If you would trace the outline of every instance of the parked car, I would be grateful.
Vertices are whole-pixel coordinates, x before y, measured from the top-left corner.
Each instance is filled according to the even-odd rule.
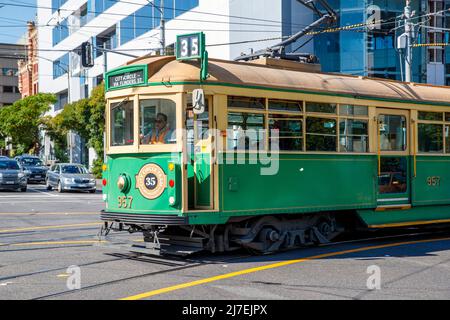
[[[23,192],[27,192],[27,180],[26,175],[16,160],[8,159],[0,159],[0,189],[16,190],[19,189]]]
[[[71,191],[88,191],[91,193],[96,193],[96,180],[88,171],[82,164],[76,164],[64,163],[62,164],[55,164],[48,170],[46,178],[46,182],[47,190],[51,190],[54,188],[56,188],[58,192]]]
[[[24,171],[27,176],[28,183],[33,182],[41,183],[45,183],[46,175],[48,169],[42,162],[39,157],[28,155],[22,155],[14,158],[16,160],[17,160],[24,170]]]

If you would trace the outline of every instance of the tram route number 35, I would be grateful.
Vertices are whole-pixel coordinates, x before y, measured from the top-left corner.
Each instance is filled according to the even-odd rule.
[[[133,197],[131,196],[118,196],[118,208],[131,208],[132,203],[133,199]]]
[[[436,187],[440,186],[440,180],[441,180],[439,176],[432,176],[427,178],[427,185],[429,186]]]
[[[179,36],[177,40],[177,59],[190,59],[201,58],[201,45],[200,34],[194,34],[188,35]]]

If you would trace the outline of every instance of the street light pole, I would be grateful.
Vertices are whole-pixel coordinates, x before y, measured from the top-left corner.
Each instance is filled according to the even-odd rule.
[[[160,40],[161,46],[160,53],[161,55],[165,55],[165,28],[164,9],[164,0],[159,0],[161,1],[160,10],[161,17],[160,22]]]
[[[407,42],[406,40],[405,67],[405,82],[412,82],[412,63],[413,55],[412,48],[414,36],[414,27],[411,21],[413,15],[410,4],[410,0],[406,0],[406,5],[404,9],[405,27],[405,31]]]

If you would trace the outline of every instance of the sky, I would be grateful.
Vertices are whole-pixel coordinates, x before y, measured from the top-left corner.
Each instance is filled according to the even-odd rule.
[[[32,8],[13,6],[7,5],[10,4],[25,5],[29,5],[36,6],[37,0],[0,0],[0,43],[16,43],[26,32],[26,21],[35,21],[36,8]]]

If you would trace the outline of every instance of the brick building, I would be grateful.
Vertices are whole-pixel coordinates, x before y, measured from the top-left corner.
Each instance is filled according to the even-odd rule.
[[[37,40],[38,34],[37,29],[34,22],[28,22],[27,24],[28,28],[26,38],[26,59],[22,59],[18,61],[19,82],[18,85],[22,98],[33,95],[38,93],[38,71]]]

